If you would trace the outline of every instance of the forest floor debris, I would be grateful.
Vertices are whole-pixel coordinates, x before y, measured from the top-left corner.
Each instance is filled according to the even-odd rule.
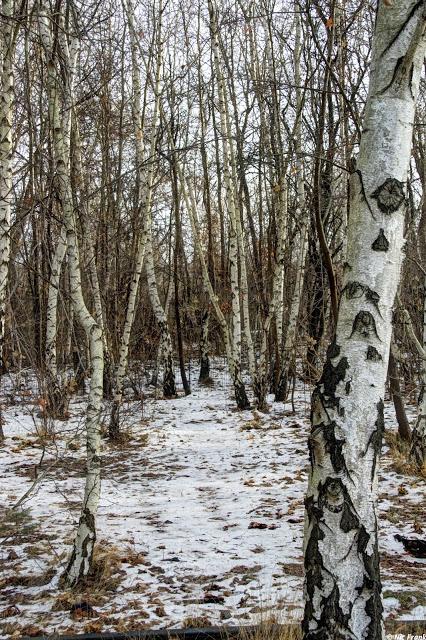
[[[84,398],[80,397],[70,404],[70,419],[48,425],[48,437],[43,437],[36,396],[29,384],[22,387],[21,401],[10,407],[3,397],[6,439],[0,450],[2,486],[0,522],[1,560],[0,638],[47,633],[70,633],[189,626],[189,621],[207,621],[211,624],[252,624],[262,616],[277,615],[287,621],[300,618],[302,610],[302,583],[303,498],[306,487],[309,389],[297,385],[294,416],[284,404],[272,404],[268,415],[253,411],[236,412],[226,381],[218,376],[213,387],[193,385],[192,395],[167,401],[153,398],[126,402],[123,418],[127,441],[116,447],[103,440],[103,481],[98,523],[98,542],[95,575],[78,591],[63,590],[60,580],[76,529],[84,480]],[[426,619],[424,581],[426,560],[413,558],[393,536],[424,537],[424,478],[405,474],[385,445],[380,483],[379,525],[385,612],[388,619]],[[390,446],[395,448],[393,407],[387,402],[385,414]],[[18,509],[10,508],[34,485],[32,492]]]

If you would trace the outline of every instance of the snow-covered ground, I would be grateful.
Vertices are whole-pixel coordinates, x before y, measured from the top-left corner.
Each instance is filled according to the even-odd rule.
[[[40,438],[41,422],[36,392],[31,393],[25,383],[10,407],[10,391],[3,396],[6,440],[0,450],[1,514],[0,637],[18,637],[25,634],[175,626],[199,624],[247,624],[272,614],[283,620],[300,617],[302,610],[302,572],[303,500],[307,478],[307,446],[310,389],[296,387],[294,416],[289,405],[272,404],[270,413],[236,412],[225,374],[216,374],[214,388],[193,385],[192,395],[168,401],[147,397],[143,403],[129,400],[123,413],[123,426],[130,439],[122,446],[112,447],[104,439],[102,494],[98,522],[99,553],[107,558],[107,570],[98,589],[93,583],[82,593],[65,592],[58,584],[76,528],[84,479],[84,398],[72,402],[69,421],[54,423],[54,437]],[[424,533],[424,480],[395,473],[385,449],[382,465],[380,512],[380,539],[385,615],[401,619],[426,619],[424,592],[426,562],[408,555],[393,537],[397,533],[413,536]],[[43,476],[28,499],[13,514],[9,510],[33,484],[36,473]],[[79,611],[70,613],[73,602],[87,601],[95,610],[90,620]],[[392,405],[386,404],[386,427],[395,429]]]

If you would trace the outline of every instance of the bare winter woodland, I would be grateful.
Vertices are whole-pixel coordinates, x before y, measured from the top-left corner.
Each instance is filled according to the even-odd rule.
[[[425,620],[426,334],[426,0],[2,0],[0,18],[0,466],[1,470],[0,631],[2,638],[113,630],[251,624],[264,620],[297,624],[289,636],[313,640],[382,640],[391,620]]]

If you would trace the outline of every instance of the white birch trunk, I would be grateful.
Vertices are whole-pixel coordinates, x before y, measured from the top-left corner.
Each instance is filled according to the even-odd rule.
[[[283,324],[284,302],[284,279],[285,275],[284,266],[284,254],[281,260],[277,260],[280,265],[275,287],[275,291],[273,293],[275,299],[274,306],[275,316],[276,334],[277,346],[278,350],[281,349],[283,337]],[[286,189],[280,188],[279,199],[281,212],[285,211],[285,215],[287,218],[287,193]],[[284,221],[285,227],[283,231],[283,249],[284,251],[285,238],[286,234],[287,220]],[[285,202],[283,202],[283,195],[285,198]]]
[[[2,0],[2,26],[0,34],[1,75],[0,96],[0,377],[4,370],[4,354],[5,322],[7,299],[8,279],[10,255],[10,235],[12,194],[12,154],[13,150],[12,133],[14,87],[13,65],[14,42],[11,15],[13,10],[12,0]],[[3,433],[1,415],[0,416],[0,440],[4,437]]]
[[[280,206],[278,210],[277,225],[277,243],[272,286],[272,295],[267,316],[263,322],[262,333],[262,339],[258,364],[255,380],[255,393],[258,400],[258,408],[262,410],[266,410],[267,376],[267,343],[271,322],[278,319],[278,315],[281,314],[281,328],[282,326],[282,293],[284,274],[284,254],[287,225],[287,189],[285,185],[280,185]]]
[[[45,50],[48,74],[47,78],[50,120],[51,123],[58,189],[61,200],[67,239],[67,251],[70,285],[70,293],[74,312],[85,332],[89,342],[90,351],[91,379],[86,415],[86,435],[87,459],[86,478],[82,509],[72,553],[65,572],[65,578],[68,585],[73,586],[88,574],[91,568],[96,537],[96,526],[95,522],[100,493],[100,415],[103,387],[103,350],[102,331],[86,306],[82,291],[79,250],[69,171],[70,148],[68,135],[61,117],[59,93],[61,89],[66,97],[61,105],[72,104],[72,96],[69,95],[71,84],[62,82],[56,68],[51,35],[49,13],[42,0],[40,4],[39,27],[41,41]],[[69,73],[71,72],[70,61],[75,58],[63,42],[60,53]],[[73,41],[71,45],[77,47],[77,41]]]
[[[91,223],[92,215],[91,207],[87,195],[90,191],[90,178],[88,174],[83,172],[81,156],[81,146],[79,126],[72,103],[70,106],[70,113],[73,118],[73,132],[74,148],[73,159],[75,163],[75,174],[78,184],[85,184],[85,193],[80,195],[81,206],[83,210],[82,221],[82,229],[85,240],[85,253],[86,253],[94,306],[94,313],[96,321],[101,330],[103,343],[104,355],[104,397],[109,398],[111,394],[112,377],[113,373],[113,364],[111,354],[108,346],[104,318],[104,314],[94,247],[95,245]]]
[[[169,398],[176,396],[176,388],[174,371],[172,342],[167,317],[159,296],[155,272],[152,233],[152,215],[151,206],[145,210],[146,222],[146,250],[145,269],[147,277],[149,299],[160,330],[160,339],[163,362],[163,391],[164,397]],[[157,130],[160,110],[160,84],[162,68],[162,37],[161,28],[162,2],[160,1],[158,9],[158,19],[156,27],[157,67],[154,87],[155,97],[155,106],[152,127],[155,131],[150,157],[151,161],[149,170],[152,174],[152,184],[154,176],[154,165],[153,160],[155,152],[156,130]]]
[[[311,467],[306,503],[305,536],[305,613],[303,627],[305,640],[369,639],[381,640],[383,633],[376,513],[378,465],[384,426],[383,401],[392,329],[392,309],[399,279],[402,254],[406,182],[410,157],[415,104],[425,49],[425,2],[406,0],[391,3],[380,0],[377,13],[369,91],[357,167],[352,176],[346,271],[338,315],[335,338],[328,351],[326,364],[312,397],[312,429],[309,441]]]
[[[45,362],[48,388],[47,392],[48,398],[47,410],[51,416],[60,418],[65,416],[68,406],[68,400],[66,390],[58,378],[57,361],[57,318],[60,278],[67,247],[66,229],[63,225],[59,231],[56,248],[53,256],[49,281],[46,317],[46,329]],[[61,120],[65,147],[70,148],[72,104],[72,99],[74,84],[77,47],[73,47],[70,52],[68,75],[66,81],[68,86],[63,97]],[[66,40],[63,17],[60,16],[61,27],[60,32],[62,46],[68,47]],[[67,162],[67,169],[69,170],[70,160],[68,157]]]
[[[59,289],[62,265],[65,257],[67,244],[65,227],[63,225],[60,229],[51,265],[51,270],[49,282],[48,293],[46,316],[46,371],[50,382],[57,379],[57,313]]]
[[[421,396],[418,409],[418,416],[417,421],[412,433],[410,456],[413,461],[421,470],[426,471],[426,275],[424,278],[424,285],[423,318],[422,345],[423,351],[422,356],[422,383]]]
[[[207,266],[203,252],[198,220],[196,199],[192,188],[188,180],[185,179],[182,168],[179,163],[176,163],[177,170],[183,197],[190,221],[196,253],[200,261],[204,286],[207,292],[221,328],[224,341],[228,367],[233,384],[236,402],[239,409],[248,409],[250,406],[246,393],[244,383],[241,377],[241,368],[239,358],[235,360],[229,327],[219,303],[218,298],[214,291],[209,275]]]
[[[163,393],[166,398],[170,398],[176,396],[176,390],[173,359],[173,353],[172,342],[168,324],[167,316],[161,302],[158,292],[158,288],[155,273],[153,254],[152,237],[152,229],[150,224],[147,238],[146,255],[146,264],[145,264],[148,286],[149,297],[160,331],[160,341],[163,364]]]
[[[290,369],[294,368],[296,334],[302,296],[302,289],[308,240],[307,227],[307,216],[305,208],[305,200],[302,133],[302,115],[303,103],[300,66],[302,49],[301,44],[301,28],[300,15],[295,4],[296,11],[295,20],[295,38],[294,59],[296,102],[296,121],[294,134],[295,138],[296,164],[296,186],[297,190],[295,219],[300,222],[299,244],[296,250],[296,277],[288,321],[285,341],[280,362],[280,370],[276,388],[275,401],[286,401]]]
[[[155,387],[157,387],[159,370],[164,358],[163,349],[163,343],[160,339],[158,346],[154,369],[151,380],[150,384]],[[167,291],[166,298],[164,306],[164,312],[167,319],[168,317],[170,304],[172,292],[172,284],[169,280]]]
[[[66,231],[63,225],[59,231],[57,242],[51,265],[51,269],[48,288],[48,294],[46,314],[46,328],[45,361],[46,370],[48,403],[47,410],[51,417],[60,418],[64,417],[66,411],[68,406],[68,401],[65,390],[58,377],[57,360],[57,318],[59,290],[62,267],[67,249]]]
[[[217,82],[218,102],[218,107],[220,119],[220,130],[222,142],[222,148],[223,168],[227,208],[230,222],[229,229],[229,251],[231,290],[232,322],[232,335],[231,346],[234,362],[239,362],[241,357],[241,317],[238,263],[239,244],[241,246],[237,224],[237,218],[240,214],[237,210],[234,190],[235,186],[232,179],[231,152],[231,135],[225,83],[221,67],[217,18],[213,0],[208,0],[214,68]]]
[[[138,290],[144,263],[148,237],[150,233],[150,220],[152,201],[152,195],[155,170],[152,160],[154,156],[157,137],[157,125],[160,95],[161,61],[161,50],[158,51],[157,65],[153,90],[155,95],[155,100],[153,116],[153,124],[148,145],[150,161],[146,173],[143,167],[145,158],[143,124],[146,101],[146,84],[143,103],[140,77],[137,36],[134,21],[134,11],[131,0],[124,0],[124,6],[129,29],[132,63],[132,79],[133,89],[132,112],[135,139],[137,171],[139,172],[139,182],[141,206],[143,219],[142,231],[138,241],[135,265],[132,277],[127,304],[125,320],[120,342],[119,359],[114,382],[114,394],[109,429],[109,437],[116,440],[119,435],[119,417],[123,396],[123,385],[128,365],[129,344],[136,311]],[[157,38],[157,44],[161,39]]]

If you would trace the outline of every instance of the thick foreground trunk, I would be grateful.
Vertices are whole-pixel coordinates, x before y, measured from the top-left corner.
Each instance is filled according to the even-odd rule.
[[[348,234],[347,265],[338,315],[335,338],[328,351],[326,364],[312,397],[312,429],[309,441],[311,467],[306,502],[305,537],[305,612],[303,626],[305,640],[381,640],[383,636],[376,511],[378,462],[384,425],[383,401],[392,329],[392,309],[400,272],[407,176],[416,96],[425,48],[424,30],[425,26],[424,3],[404,0],[391,3],[381,0],[378,6],[368,99],[357,167],[351,178],[351,198]]]

